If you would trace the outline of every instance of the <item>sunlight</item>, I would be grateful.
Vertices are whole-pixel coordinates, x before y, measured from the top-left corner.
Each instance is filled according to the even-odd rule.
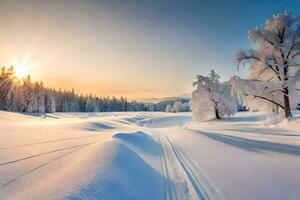
[[[27,74],[25,65],[21,64],[23,65],[19,65],[15,66],[15,74],[17,78],[21,79],[25,77],[26,75]]]

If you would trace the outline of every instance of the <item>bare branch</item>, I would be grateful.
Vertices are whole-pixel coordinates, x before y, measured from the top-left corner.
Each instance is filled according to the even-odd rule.
[[[269,93],[280,92],[284,93],[284,91],[280,89],[278,89],[270,91],[271,92]]]
[[[280,104],[274,101],[262,96],[256,95],[251,95],[255,98],[259,98],[270,102],[274,104],[275,105],[279,106],[280,108],[285,109],[283,108],[285,107]],[[246,96],[251,96],[248,94],[243,94]]]

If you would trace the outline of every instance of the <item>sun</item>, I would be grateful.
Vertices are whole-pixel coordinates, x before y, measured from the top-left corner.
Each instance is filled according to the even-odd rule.
[[[27,73],[25,72],[27,72],[26,69],[25,65],[17,65],[15,69],[15,76],[20,79],[21,79],[25,77]]]

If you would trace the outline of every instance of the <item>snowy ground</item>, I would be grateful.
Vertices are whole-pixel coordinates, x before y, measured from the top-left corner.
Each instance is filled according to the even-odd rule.
[[[233,118],[215,122],[209,122],[200,124],[192,123],[190,113],[173,114],[169,113],[104,113],[98,114],[66,113],[35,116],[4,112],[0,112],[0,199],[100,199],[154,200],[159,199],[228,199],[232,200],[261,199],[300,199],[300,119],[287,124],[283,124],[279,127],[270,126],[266,127],[267,116],[256,113],[239,113]]]

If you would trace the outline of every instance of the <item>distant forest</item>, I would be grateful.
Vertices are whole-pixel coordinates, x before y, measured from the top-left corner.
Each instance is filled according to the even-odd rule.
[[[88,95],[77,94],[74,89],[70,90],[55,89],[44,86],[43,82],[33,82],[29,76],[21,79],[16,77],[14,67],[2,67],[0,77],[0,110],[16,112],[41,113],[66,112],[116,112],[139,111],[165,111],[168,105],[174,105],[180,101],[186,107],[191,99],[187,98],[180,98],[172,100],[166,100],[155,104],[153,103],[145,103],[134,101],[130,101],[124,97],[117,98],[115,97],[100,97],[92,94]],[[182,110],[180,111],[189,111],[189,106],[188,109]]]
[[[18,112],[41,113],[66,112],[106,112],[129,111],[154,111],[154,105],[141,103],[134,101],[129,101],[125,98],[105,97],[101,97],[93,95],[79,95],[75,93],[74,89],[70,90],[55,89],[44,86],[42,82],[33,82],[29,76],[22,79],[17,78],[15,75],[14,67],[2,67],[0,78],[0,110]]]

